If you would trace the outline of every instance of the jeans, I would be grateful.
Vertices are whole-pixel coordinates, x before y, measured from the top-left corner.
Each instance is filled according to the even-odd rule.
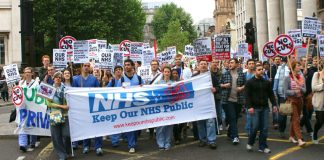
[[[215,121],[215,119],[214,118],[210,119],[197,121],[198,132],[200,141],[210,144],[215,143],[216,139]]]
[[[165,126],[157,127],[156,130],[156,140],[159,148],[164,148],[169,149],[171,147],[172,133],[173,129],[173,125],[168,125],[170,126]]]
[[[304,104],[303,109],[303,115],[300,122],[301,130],[304,125],[305,125],[307,132],[309,133],[313,132],[313,130],[311,124],[311,120],[313,112],[313,108],[312,110],[307,109],[307,108]]]
[[[215,122],[216,126],[215,124],[216,130],[218,133],[219,131],[219,126],[222,125],[222,110],[221,101],[216,99],[215,98],[216,111],[217,117],[217,121]]]
[[[173,125],[173,130],[174,140],[177,141],[181,141],[181,135],[183,127],[187,124],[185,123],[180,123],[182,124],[177,124]]]
[[[95,137],[94,140],[95,144],[94,145],[95,150],[99,148],[102,148],[103,144],[103,138],[101,137]],[[84,140],[83,141],[83,148],[87,147],[90,148],[90,145],[91,139],[86,139]]]
[[[228,102],[227,104],[223,104],[223,108],[225,112],[227,121],[229,123],[228,136],[233,139],[237,137],[238,137],[238,130],[237,123],[240,111],[240,105],[236,102]]]
[[[35,144],[37,140],[37,136],[35,135],[19,134],[18,139],[19,146],[26,147],[28,146],[28,144],[32,145],[36,145]],[[29,143],[28,141],[29,138]]]
[[[118,146],[119,140],[121,136],[121,134],[115,134],[110,136],[111,140],[111,144],[114,146]]]
[[[279,132],[283,132],[281,133],[285,132],[287,119],[287,115],[284,115],[278,114],[279,128]],[[282,97],[277,96],[279,97],[278,100],[278,104],[280,109],[280,103],[284,103],[285,101],[286,100]]]
[[[67,119],[65,123],[53,126],[51,124],[50,128],[51,134],[51,138],[53,143],[54,149],[56,153],[59,157],[61,159],[66,159],[68,155],[72,153],[71,150],[71,142],[69,128],[69,122]]]
[[[249,115],[248,110],[246,106],[246,119],[245,130],[246,130],[248,137],[252,129],[252,118],[250,114]]]
[[[249,134],[248,143],[249,145],[253,145],[255,143],[255,139],[257,134],[257,131],[260,130],[259,141],[259,149],[263,150],[266,148],[268,148],[267,142],[268,132],[269,111],[270,111],[268,107],[266,105],[265,107],[258,109],[254,109],[254,114],[250,114],[251,122],[251,129]]]
[[[128,144],[128,148],[135,148],[136,144],[137,137],[138,131],[133,131],[129,132],[125,133],[125,134],[127,138]]]

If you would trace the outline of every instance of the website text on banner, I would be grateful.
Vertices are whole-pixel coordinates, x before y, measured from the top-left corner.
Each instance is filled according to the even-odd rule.
[[[213,94],[211,91],[212,84],[209,72],[186,81],[182,81],[171,85],[152,85],[122,88],[118,87],[112,88],[72,88],[67,91],[67,99],[69,107],[69,116],[71,139],[73,141],[125,132],[155,127],[175,124],[206,119],[212,118],[216,118],[215,104]]]

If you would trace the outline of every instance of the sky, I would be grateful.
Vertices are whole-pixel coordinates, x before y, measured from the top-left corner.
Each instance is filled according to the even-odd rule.
[[[206,18],[213,18],[213,12],[215,8],[215,0],[142,0],[142,2],[173,2],[184,9],[187,13],[191,14],[191,16],[193,19],[195,24],[202,20]]]

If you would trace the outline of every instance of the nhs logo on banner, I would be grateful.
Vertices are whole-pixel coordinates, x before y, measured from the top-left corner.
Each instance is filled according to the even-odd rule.
[[[194,92],[192,82],[188,82],[184,83],[180,83],[174,86],[167,87],[162,89],[148,90],[150,91],[130,92],[108,93],[88,93],[90,113],[102,112],[106,111],[122,109],[126,108],[139,107],[146,105],[158,104],[163,103],[168,103],[166,102],[174,103],[181,100],[194,98]]]

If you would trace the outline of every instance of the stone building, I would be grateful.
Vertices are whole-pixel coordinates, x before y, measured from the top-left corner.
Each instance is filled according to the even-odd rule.
[[[224,32],[226,29],[227,22],[228,22],[234,19],[235,15],[234,8],[234,1],[236,0],[215,0],[215,8],[214,12],[215,26],[215,33],[218,34]]]

